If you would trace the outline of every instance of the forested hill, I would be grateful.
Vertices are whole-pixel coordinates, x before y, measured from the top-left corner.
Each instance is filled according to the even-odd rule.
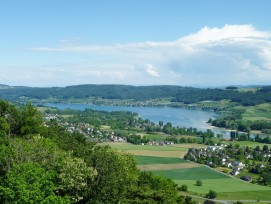
[[[18,86],[13,87],[4,85],[0,85],[0,98],[7,100],[16,101],[24,99],[36,99],[40,100],[52,98],[63,101],[73,98],[77,99],[82,98],[98,97],[105,99],[123,99],[144,100],[170,97],[173,102],[195,103],[200,101],[211,100],[215,101],[225,99],[245,105],[254,105],[267,102],[271,102],[271,86],[268,86],[256,89],[253,91],[240,91],[237,89],[233,89],[230,87],[227,89],[216,89],[204,88],[206,89],[199,88],[175,86],[139,86],[117,85],[81,85],[62,87],[41,88]]]

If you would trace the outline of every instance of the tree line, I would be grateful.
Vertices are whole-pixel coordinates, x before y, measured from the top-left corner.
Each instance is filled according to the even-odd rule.
[[[271,102],[271,86],[262,87],[256,91],[239,91],[235,89],[223,89],[199,88],[175,86],[139,86],[117,85],[78,85],[76,86],[58,87],[46,88],[24,87],[5,87],[0,90],[0,97],[7,100],[18,100],[35,99],[40,100],[53,98],[59,101],[66,101],[70,99],[86,99],[92,97],[96,97],[104,99],[123,99],[144,100],[162,98],[171,98],[173,102],[181,102],[188,104],[204,101],[218,101],[224,99],[246,106],[256,105],[262,103]]]

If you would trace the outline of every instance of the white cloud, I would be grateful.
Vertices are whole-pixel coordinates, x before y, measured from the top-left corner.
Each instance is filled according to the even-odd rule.
[[[183,42],[195,45],[197,44],[215,42],[225,40],[232,40],[237,39],[235,40],[240,40],[248,38],[266,38],[270,37],[270,33],[268,32],[257,31],[252,25],[225,25],[224,27],[220,28],[215,27],[215,28],[204,27],[201,30],[194,34],[189,35],[179,39],[180,42]]]
[[[251,25],[226,25],[221,28],[214,28],[204,27],[196,33],[185,36],[170,42],[145,42],[121,44],[103,45],[88,45],[77,43],[63,43],[56,47],[44,47],[34,48],[31,50],[38,51],[57,52],[83,54],[83,55],[96,56],[97,60],[87,62],[86,64],[72,65],[68,68],[64,67],[66,76],[70,78],[69,84],[73,83],[72,78],[76,76],[76,83],[91,83],[102,83],[145,84],[166,84],[189,85],[215,85],[238,84],[268,84],[271,80],[271,32],[259,31]]]
[[[157,72],[153,66],[154,65],[148,64],[146,66],[146,72],[151,76],[156,77],[160,77],[159,73]]]

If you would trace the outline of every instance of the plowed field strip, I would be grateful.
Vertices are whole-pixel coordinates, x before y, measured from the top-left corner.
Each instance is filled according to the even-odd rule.
[[[183,158],[184,154],[185,156],[186,151],[163,151],[147,150],[124,150],[127,152],[131,153],[135,155],[148,156],[167,157],[170,157]]]
[[[192,163],[188,163],[172,164],[154,164],[142,165],[138,165],[138,168],[141,170],[153,171],[154,170],[168,170],[181,169],[192,168],[202,166],[196,163],[194,163],[190,162]]]

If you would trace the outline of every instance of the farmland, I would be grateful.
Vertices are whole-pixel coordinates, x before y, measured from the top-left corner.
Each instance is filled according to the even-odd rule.
[[[184,184],[188,186],[188,194],[191,195],[204,196],[210,189],[215,190],[218,194],[218,199],[231,200],[271,200],[270,187],[262,186],[245,182],[237,178],[232,177],[214,170],[214,169],[181,159],[180,156],[184,154],[191,147],[201,148],[207,146],[196,144],[180,144],[164,147],[135,145],[124,143],[109,143],[112,147],[135,154],[138,162],[139,169],[152,172],[156,175],[167,177],[171,179],[180,186]],[[197,180],[201,180],[203,185],[199,186],[195,185]],[[240,145],[253,145],[254,144],[240,143]]]

